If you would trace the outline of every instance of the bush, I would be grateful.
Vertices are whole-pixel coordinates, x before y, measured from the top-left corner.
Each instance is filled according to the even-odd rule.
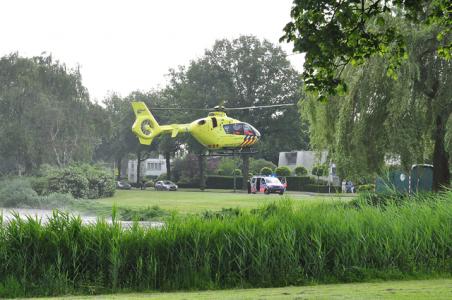
[[[44,177],[29,177],[29,179],[32,189],[39,195],[44,195],[48,193],[48,179]]]
[[[306,168],[302,166],[297,166],[294,170],[295,175],[298,176],[302,176],[307,175],[308,172]]]
[[[260,170],[260,174],[263,175],[267,176],[272,174],[273,173],[272,169],[271,169],[268,167],[264,167]]]
[[[145,208],[143,209],[134,210],[127,208],[122,208],[120,212],[120,219],[124,221],[147,221],[158,220],[164,217],[169,215],[170,214],[166,211],[155,205],[154,206]]]
[[[51,194],[45,195],[40,197],[40,206],[37,208],[48,209],[63,208],[67,208],[74,204],[75,204],[74,199],[71,194],[63,194],[53,193]]]
[[[9,179],[0,182],[0,206],[3,207],[40,207],[40,198],[38,194],[33,190],[29,181],[25,178],[15,178]]]
[[[235,169],[232,175],[236,174],[234,175],[238,176],[241,176],[242,175],[242,171],[239,169]]]
[[[282,166],[275,169],[275,174],[278,176],[290,176],[291,174],[291,169],[286,166]]]
[[[251,158],[249,168],[251,173],[256,174],[260,174],[260,170],[261,172],[262,168],[267,167],[273,170],[276,168],[276,165],[270,161],[268,161],[264,159],[255,159]]]
[[[375,184],[364,184],[357,187],[357,192],[374,192],[375,190]]]
[[[154,187],[155,183],[153,182],[155,181],[149,180],[145,182],[145,187]]]
[[[167,180],[167,173],[163,173],[159,175],[156,180],[157,181]]]
[[[48,177],[48,192],[53,193],[68,193],[72,194],[74,198],[87,198],[89,194],[89,182],[88,180],[80,169],[75,167],[69,167],[64,169],[58,170],[57,173]]]
[[[76,165],[60,169],[55,169],[47,174],[48,186],[47,192],[64,194],[69,193],[75,198],[84,198],[95,199],[103,197],[110,197],[114,195],[116,188],[116,183],[111,172],[103,168],[87,165],[74,166]]]
[[[311,172],[312,174],[313,175],[319,177],[328,175],[328,167],[324,164],[318,164],[314,166]]]
[[[73,197],[69,194],[54,193],[40,196],[34,189],[33,191],[30,181],[35,180],[35,178],[32,179],[24,177],[5,180],[0,183],[0,207],[21,208],[40,208],[51,209],[67,207],[73,203]]]
[[[88,180],[89,184],[89,188],[88,197],[90,199],[96,199],[104,197],[111,197],[114,195],[116,187],[116,183],[111,173],[106,170],[102,168],[98,168],[88,165],[83,165],[82,170]]]

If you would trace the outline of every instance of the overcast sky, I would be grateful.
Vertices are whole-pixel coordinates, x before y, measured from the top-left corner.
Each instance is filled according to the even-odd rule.
[[[203,55],[205,49],[212,47],[215,40],[224,38],[233,39],[242,34],[251,34],[278,44],[284,26],[290,19],[290,11],[292,0],[233,0],[222,1],[216,0],[150,0],[146,1],[80,0],[75,1],[53,0],[1,0],[0,5],[0,56],[18,51],[21,56],[35,56],[45,52],[71,67],[80,66],[84,84],[88,89],[93,100],[101,100],[111,91],[117,92],[123,96],[134,90],[147,90],[165,86],[168,68],[175,68]],[[302,55],[293,55],[288,57],[297,70],[302,70]],[[281,44],[282,48],[291,55],[291,45]]]

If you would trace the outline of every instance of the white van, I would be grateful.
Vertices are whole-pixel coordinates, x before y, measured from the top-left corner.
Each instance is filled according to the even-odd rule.
[[[251,187],[251,193],[255,194],[261,192],[267,194],[273,193],[277,193],[281,195],[283,195],[285,191],[285,187],[277,177],[263,176],[253,176],[251,179],[250,183]]]

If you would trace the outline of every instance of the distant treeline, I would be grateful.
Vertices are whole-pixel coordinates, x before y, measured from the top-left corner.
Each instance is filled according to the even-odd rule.
[[[132,155],[141,162],[153,151],[163,153],[168,161],[178,151],[200,152],[203,148],[189,137],[182,135],[176,140],[163,136],[150,147],[142,147],[130,129],[134,119],[130,104],[132,100],[145,101],[149,107],[196,108],[206,108],[221,104],[230,107],[290,103],[296,103],[301,97],[301,76],[293,69],[281,48],[265,40],[260,40],[252,36],[244,36],[233,40],[220,40],[200,58],[193,61],[187,66],[169,71],[169,82],[166,87],[148,92],[133,92],[124,98],[115,94],[107,95],[101,104],[92,102],[82,80],[79,68],[69,70],[64,63],[55,60],[50,56],[27,58],[14,54],[0,58],[0,175],[11,174],[34,174],[44,163],[62,167],[74,162],[114,162],[119,167],[123,160]],[[296,106],[277,110],[241,111],[234,112],[233,118],[252,123],[263,134],[258,156],[277,163],[279,151],[289,151],[293,149],[306,149],[309,143],[306,124],[301,119]],[[204,116],[204,112],[177,110],[155,112],[155,116],[161,124],[190,122]]]

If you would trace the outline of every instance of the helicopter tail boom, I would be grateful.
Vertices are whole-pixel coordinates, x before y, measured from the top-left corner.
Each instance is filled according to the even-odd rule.
[[[149,110],[144,102],[132,102],[132,107],[136,117],[136,119],[132,127],[132,130],[139,139],[141,144],[150,145],[155,137],[161,133],[161,127],[155,119]]]
[[[132,127],[132,130],[139,139],[140,143],[146,145],[150,145],[155,137],[161,134],[171,134],[171,138],[175,138],[179,132],[190,132],[189,124],[178,124],[164,125],[160,126],[144,102],[132,102],[132,106],[136,117],[136,119]]]

